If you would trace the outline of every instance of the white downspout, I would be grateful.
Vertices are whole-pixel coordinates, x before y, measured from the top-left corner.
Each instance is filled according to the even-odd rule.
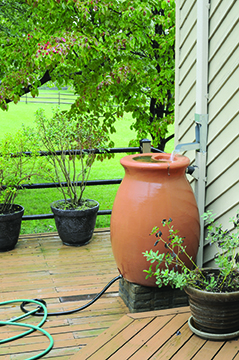
[[[208,86],[208,51],[209,13],[209,9],[210,5],[208,0],[197,0],[197,52],[196,75],[196,114],[207,114],[207,108]]]
[[[196,108],[195,121],[200,124],[207,122],[208,118],[208,65],[209,29],[209,6],[210,8],[209,0],[197,0],[197,52],[196,75]],[[206,132],[200,140],[200,151],[196,151],[195,166],[196,164],[198,170],[195,187],[195,194],[198,206],[200,216],[202,215],[205,210],[205,200],[206,178],[206,155],[207,135]],[[201,217],[200,218],[200,227],[201,231],[200,238],[200,244],[197,259],[197,265],[201,267],[203,264],[204,231],[204,223]]]

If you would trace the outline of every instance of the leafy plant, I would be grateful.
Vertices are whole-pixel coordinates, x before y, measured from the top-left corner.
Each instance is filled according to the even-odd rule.
[[[164,240],[162,231],[158,227],[154,227],[150,235],[156,236],[155,247],[161,241],[167,250],[165,253],[154,252],[152,249],[143,253],[147,260],[152,264],[157,263],[154,270],[151,264],[149,270],[144,270],[147,274],[146,278],[156,276],[156,284],[160,287],[164,285],[182,289],[187,286],[191,286],[198,289],[214,292],[229,292],[237,290],[239,286],[238,272],[239,266],[239,255],[237,252],[239,241],[239,214],[230,220],[234,225],[236,232],[231,232],[227,230],[223,230],[222,226],[214,222],[214,216],[210,210],[202,215],[207,224],[208,234],[206,240],[211,245],[215,243],[218,247],[218,251],[215,256],[215,262],[218,267],[218,273],[207,272],[206,269],[200,269],[186,251],[186,246],[184,246],[184,238],[179,235],[178,230],[175,230],[172,224],[172,219],[162,221],[162,226],[168,228],[169,236]],[[188,268],[181,259],[183,254],[191,261],[192,267]]]
[[[58,188],[61,192],[65,201],[64,207],[77,208],[85,205],[82,197],[85,190],[92,166],[96,157],[95,149],[102,150],[108,147],[110,144],[107,133],[104,130],[104,126],[101,126],[99,119],[89,114],[70,113],[66,111],[62,111],[56,110],[51,118],[47,118],[43,110],[39,109],[36,113],[36,119],[38,136],[43,141],[44,150],[49,152],[47,159],[53,169],[53,173],[48,174],[54,182],[59,183],[60,187]],[[97,155],[102,159],[106,154]]]
[[[22,129],[13,134],[8,133],[0,142],[0,213],[12,212],[12,207],[19,192],[23,188],[20,186],[24,183],[30,183],[32,176],[39,174],[42,168],[42,162],[38,160],[39,156],[37,139],[35,138],[33,130],[29,127],[24,127],[23,125]],[[30,152],[27,154],[24,152]]]

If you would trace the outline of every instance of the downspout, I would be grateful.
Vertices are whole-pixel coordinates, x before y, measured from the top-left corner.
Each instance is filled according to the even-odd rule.
[[[196,75],[196,102],[195,125],[195,134],[196,142],[190,143],[178,144],[174,151],[175,153],[185,151],[196,150],[195,163],[195,170],[192,175],[195,179],[195,195],[197,202],[200,218],[200,237],[199,248],[196,261],[199,267],[203,266],[204,234],[204,222],[201,216],[205,211],[205,201],[206,179],[207,138],[208,118],[208,113],[207,109],[208,105],[208,49],[209,16],[210,0],[197,0],[197,52]]]
[[[209,36],[209,16],[210,0],[197,0],[197,52],[196,75],[196,106],[195,121],[197,126],[203,127],[203,132],[200,137],[200,149],[196,153],[195,164],[197,170],[195,176],[196,180],[195,189],[195,196],[197,201],[200,217],[200,231],[201,229],[200,238],[199,249],[197,257],[197,265],[201,267],[203,264],[204,236],[204,222],[201,216],[205,210],[206,173],[207,143],[208,106],[208,58]]]

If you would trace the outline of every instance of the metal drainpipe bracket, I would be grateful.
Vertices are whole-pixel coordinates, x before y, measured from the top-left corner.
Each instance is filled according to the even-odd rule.
[[[195,129],[196,143],[197,141],[200,145],[199,151],[202,152],[206,152],[207,142],[207,130],[208,118],[208,114],[195,114],[195,121],[196,125]]]
[[[204,153],[206,152],[207,140],[207,132],[208,114],[195,114],[195,124],[196,122],[195,131],[195,135],[196,141],[192,143],[188,143],[178,144],[175,149],[176,154],[178,152],[193,150],[199,151]]]
[[[194,179],[198,180],[199,178],[199,170],[198,166],[195,166],[195,170],[194,171],[191,175]]]
[[[194,169],[193,173],[189,174],[196,180],[199,180],[200,174],[199,176],[200,171],[199,167],[194,165],[195,171]],[[206,184],[207,180],[207,177],[203,177],[202,181],[203,180]]]

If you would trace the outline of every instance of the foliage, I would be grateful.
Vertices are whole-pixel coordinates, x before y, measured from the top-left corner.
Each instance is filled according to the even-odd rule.
[[[42,140],[44,147],[49,153],[47,159],[54,169],[53,181],[60,184],[60,190],[65,200],[65,204],[69,203],[70,207],[77,208],[84,202],[82,197],[89,177],[91,168],[96,157],[95,150],[102,150],[107,148],[110,144],[106,143],[109,139],[104,127],[104,122],[100,124],[99,119],[90,114],[85,114],[81,115],[74,112],[70,113],[66,111],[56,110],[51,119],[45,116],[44,110],[39,109],[36,114],[37,132],[38,136]],[[54,155],[58,152],[58,156]],[[50,172],[47,176],[51,176]],[[63,180],[66,184],[62,184]],[[104,155],[98,155],[101,157]]]
[[[22,32],[26,32],[26,26],[27,22],[23,22],[21,18],[23,17],[26,10],[27,10],[27,6],[25,2],[26,1],[5,0],[1,0],[0,3],[0,32],[1,38],[5,36],[18,36],[19,32],[24,33]]]
[[[55,188],[46,188],[20,192],[18,196],[18,203],[25,207],[24,215],[42,214],[46,214],[50,213],[50,208],[49,204],[59,199],[59,191]],[[113,159],[106,160],[102,163],[99,161],[95,161],[91,170],[90,176],[90,180],[97,179],[97,180],[108,179],[121,179],[124,175],[124,170],[122,166],[120,166],[120,160],[124,154],[120,153],[115,155]],[[96,199],[100,204],[100,210],[108,210],[112,209],[114,199],[119,185],[88,186],[88,184],[84,193],[84,198]],[[132,120],[131,116],[126,114],[123,119],[115,124],[117,128],[116,132],[112,136],[116,147],[126,146],[132,137],[132,132],[127,130]],[[23,221],[21,227],[21,233],[36,233],[56,231],[54,219],[42,219],[40,220]],[[31,112],[35,113],[39,104],[28,104],[26,107],[24,103],[19,103],[17,106],[17,110],[18,118],[27,120],[26,119],[29,115],[29,124],[30,126]],[[104,228],[110,226],[110,215],[98,215],[96,221],[96,228]],[[50,117],[52,114],[51,105],[44,105],[44,109],[46,116]],[[8,118],[13,118],[13,114],[10,111],[3,114],[5,119],[4,124],[6,123]],[[173,140],[166,144],[168,149],[167,152],[172,152],[173,148]],[[16,131],[18,125],[15,120],[11,122],[13,131]],[[43,182],[49,180],[43,179],[39,179],[38,182]],[[10,104],[11,108],[15,106],[14,104]],[[171,150],[168,146],[171,145]]]
[[[0,143],[0,212],[3,213],[10,211],[16,197],[21,189],[21,185],[24,183],[29,183],[32,177],[33,176],[41,173],[42,169],[42,162],[38,160],[39,156],[38,149],[38,144],[34,136],[31,128],[24,127],[14,134],[7,133]],[[29,154],[25,154],[24,152],[31,152],[31,157]]]
[[[50,81],[60,87],[71,83],[78,97],[71,109],[83,113],[90,112],[99,117],[103,114],[104,118],[111,125],[126,112],[132,112],[135,121],[132,127],[137,131],[137,139],[152,136],[154,146],[163,148],[167,139],[167,125],[173,123],[174,90],[175,0],[111,0],[94,0],[90,1],[76,0],[28,0],[15,2],[19,8],[24,8],[24,12],[17,22],[13,16],[14,27],[11,23],[10,17],[6,20],[8,25],[3,32],[2,43],[0,48],[1,68],[0,105],[3,110],[7,109],[9,101],[18,102],[22,94],[30,92],[33,97],[38,96],[38,87]],[[1,18],[6,19],[5,15]]]
[[[157,239],[153,246],[156,246],[159,242],[163,242],[167,251],[166,253],[155,252],[152,250],[142,253],[151,264],[157,263],[155,270],[150,266],[149,270],[143,270],[148,274],[146,278],[156,276],[156,283],[159,287],[166,285],[182,289],[188,286],[207,291],[216,292],[228,292],[238,290],[239,288],[238,272],[239,268],[239,256],[237,251],[239,240],[239,212],[236,218],[230,219],[234,226],[237,232],[234,233],[227,230],[223,230],[222,226],[214,222],[214,216],[210,210],[202,216],[208,222],[208,234],[206,239],[210,245],[214,243],[217,244],[219,250],[215,257],[215,262],[219,269],[218,274],[211,273],[207,273],[206,269],[200,269],[186,252],[186,246],[183,245],[184,240],[173,227],[172,223],[172,219],[162,221],[163,227],[167,227],[169,231],[169,235],[166,241],[163,237],[162,231],[157,226],[153,229],[151,234],[155,235]],[[190,270],[184,263],[180,258],[181,253],[185,255],[190,259],[192,266]],[[164,267],[160,266],[164,263]]]

